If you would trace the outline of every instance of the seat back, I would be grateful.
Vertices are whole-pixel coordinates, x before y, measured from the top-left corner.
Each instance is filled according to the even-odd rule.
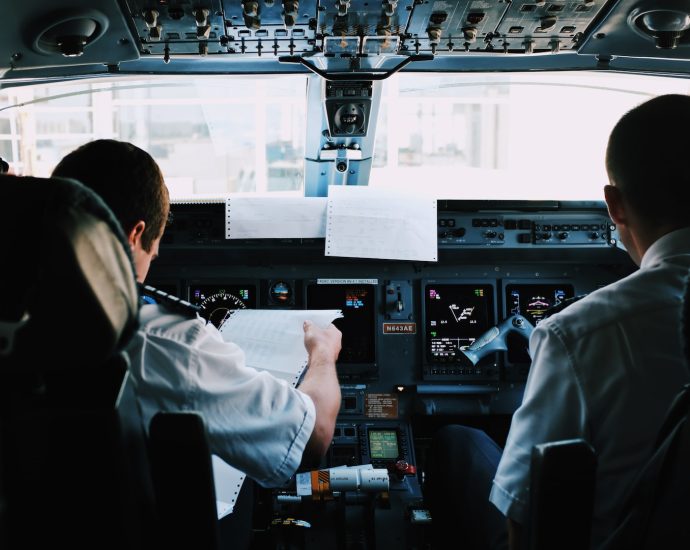
[[[543,550],[557,548],[563,550],[589,548],[594,497],[597,458],[593,447],[583,439],[572,439],[536,445],[533,450],[531,460],[530,511],[530,520],[527,529],[527,549],[532,550]]]
[[[73,549],[107,547],[135,549],[151,547],[155,514],[144,431],[133,388],[128,377],[128,359],[121,351],[137,327],[138,295],[128,246],[117,221],[99,198],[87,188],[71,180],[0,176],[0,252],[3,258],[0,286],[5,292],[0,304],[0,539],[1,548],[69,547]]]
[[[2,441],[1,474],[7,507],[3,548],[36,548],[57,545],[85,549],[111,545],[123,548],[144,549],[152,537],[155,526],[152,485],[148,473],[144,434],[132,385],[128,377],[126,356],[119,355],[100,366],[101,372],[79,371],[69,374],[80,377],[79,382],[89,386],[89,393],[78,383],[67,389],[72,377],[57,379],[45,376],[37,387],[22,383],[22,393],[2,391],[3,408],[0,435]]]
[[[162,541],[165,548],[178,549],[217,550],[219,546],[219,536],[215,488],[210,449],[203,417],[199,413],[191,412],[157,412],[151,420],[149,431],[149,445],[155,491],[161,522]]]

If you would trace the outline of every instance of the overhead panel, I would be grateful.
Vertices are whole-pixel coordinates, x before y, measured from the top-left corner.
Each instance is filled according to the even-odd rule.
[[[441,0],[415,6],[413,15],[403,47],[414,52],[453,53],[477,52],[516,53],[556,52],[575,49],[582,35],[597,14],[605,4],[604,0],[586,0],[566,2],[491,2],[480,0],[456,3]]]
[[[188,0],[171,0],[164,2],[153,0],[129,0],[128,5],[132,19],[139,35],[142,55],[163,55],[167,60],[177,55],[203,55],[234,54],[258,56],[267,55],[292,55],[314,50],[316,0],[248,0],[244,1],[210,0],[203,2]]]
[[[414,0],[385,0],[381,2],[370,2],[366,0],[336,0],[321,4],[318,12],[317,27],[319,36],[326,38],[332,37],[339,40],[333,40],[333,46],[327,45],[325,53],[338,53],[339,48],[346,49],[348,53],[352,53],[353,46],[359,49],[357,39],[353,42],[345,39],[349,37],[362,39],[361,53],[380,53],[375,50],[367,50],[367,45],[372,43],[372,38],[380,37],[379,47],[388,48],[392,37],[399,37],[404,35],[414,8]],[[354,50],[355,55],[361,51]]]
[[[410,50],[414,53],[463,52],[474,50],[485,50],[492,45],[493,36],[510,4],[508,3],[479,0],[464,2],[454,2],[443,0],[421,3],[415,6],[408,31],[403,44],[404,49]]]
[[[139,38],[141,56],[158,55],[169,61],[172,57],[188,55],[293,56],[335,58],[360,58],[385,54],[403,54],[465,55],[479,52],[486,54],[525,54],[577,50],[607,0],[538,1],[440,0],[385,0],[378,2],[363,0],[235,0],[127,0],[131,24]]]
[[[247,0],[243,2],[239,0],[223,0],[228,42],[227,46],[230,53],[252,53],[256,55],[296,55],[313,51],[315,47],[317,0]]]
[[[604,6],[604,0],[581,0],[566,2],[514,2],[510,4],[505,18],[497,29],[497,33],[501,38],[501,47],[510,51],[542,52],[546,51],[555,52],[576,49],[588,26]]]
[[[210,48],[216,52],[219,50],[220,39],[225,33],[225,27],[219,0],[209,1],[203,4],[193,3],[189,0],[173,0],[166,2],[151,0],[126,0],[132,23],[135,28],[140,41],[141,55],[200,54],[207,54]]]

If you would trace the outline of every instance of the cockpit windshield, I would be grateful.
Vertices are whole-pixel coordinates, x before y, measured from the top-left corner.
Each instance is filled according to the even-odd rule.
[[[624,112],[648,98],[665,93],[690,93],[690,82],[684,78],[585,71],[475,74],[398,73],[382,82],[379,105],[372,112],[371,139],[362,141],[362,158],[371,158],[369,173],[358,184],[415,191],[446,199],[502,199],[601,200],[605,182],[604,153],[609,131]],[[323,104],[307,100],[308,81],[316,76],[285,74],[281,75],[115,77],[13,87],[0,90],[0,156],[8,161],[15,173],[47,176],[64,154],[92,139],[111,138],[131,141],[153,154],[163,169],[173,200],[182,201],[221,198],[237,193],[276,196],[305,194],[305,160],[317,156],[305,136],[322,134]]]

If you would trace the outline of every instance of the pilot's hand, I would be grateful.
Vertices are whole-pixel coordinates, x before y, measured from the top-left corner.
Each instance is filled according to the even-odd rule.
[[[304,333],[304,344],[309,356],[308,366],[303,379],[299,386],[299,390],[309,396],[313,403],[316,414],[314,427],[302,457],[302,466],[311,469],[320,463],[330,447],[341,402],[341,391],[336,370],[336,361],[341,348],[342,333],[331,323],[325,328],[321,328],[308,319],[303,325]]]
[[[331,323],[325,328],[321,328],[308,319],[303,325],[304,331],[304,344],[311,360],[316,356],[324,360],[335,362],[341,349],[342,332]]]

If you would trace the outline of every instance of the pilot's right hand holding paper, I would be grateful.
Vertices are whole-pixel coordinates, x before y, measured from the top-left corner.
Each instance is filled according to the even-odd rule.
[[[343,316],[341,310],[263,310],[241,309],[233,312],[219,329],[223,338],[240,346],[245,353],[245,359],[247,366],[271,372],[275,376],[285,380],[295,386],[308,362],[308,354],[304,346],[304,321],[309,320],[324,328],[334,320]]]

